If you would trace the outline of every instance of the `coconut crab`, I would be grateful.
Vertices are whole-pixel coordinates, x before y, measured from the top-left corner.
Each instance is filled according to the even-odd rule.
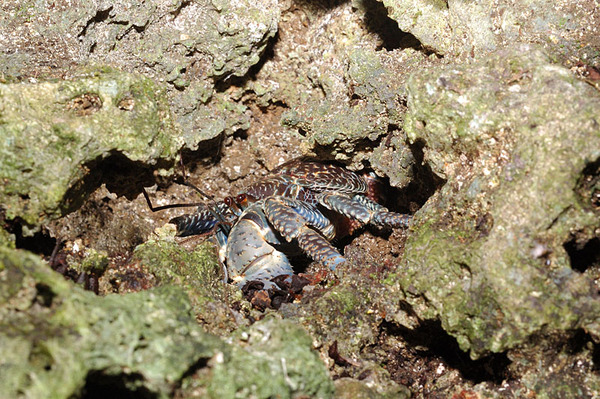
[[[224,271],[226,282],[231,281],[241,288],[251,281],[258,281],[263,284],[263,289],[277,288],[274,278],[290,278],[294,271],[289,259],[290,247],[295,246],[315,260],[334,270],[346,260],[331,243],[336,235],[335,220],[348,219],[360,225],[372,224],[383,227],[407,227],[411,219],[410,215],[392,212],[368,197],[370,185],[367,179],[340,166],[309,160],[295,159],[277,167],[271,175],[247,187],[242,193],[211,204],[168,205],[154,208],[145,189],[144,195],[152,211],[181,206],[199,206],[194,213],[178,216],[169,221],[177,227],[177,236],[183,237],[197,235],[213,234],[219,248],[219,258]],[[213,200],[196,187],[183,182],[208,198]]]

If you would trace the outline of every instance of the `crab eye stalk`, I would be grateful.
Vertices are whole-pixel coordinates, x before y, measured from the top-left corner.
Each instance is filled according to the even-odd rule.
[[[235,201],[238,205],[240,208],[244,209],[247,207],[248,203],[248,198],[246,194],[240,194],[236,196]]]

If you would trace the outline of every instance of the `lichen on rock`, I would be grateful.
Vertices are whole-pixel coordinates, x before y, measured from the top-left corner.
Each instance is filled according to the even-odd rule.
[[[600,131],[596,110],[600,104],[600,98],[593,88],[577,80],[565,69],[550,63],[545,55],[534,47],[523,46],[497,52],[472,65],[446,67],[413,76],[409,82],[409,110],[404,127],[410,140],[424,143],[425,161],[431,165],[434,172],[447,179],[447,183],[415,216],[413,231],[407,240],[405,256],[397,273],[397,283],[421,318],[440,318],[445,330],[456,337],[461,347],[477,357],[489,352],[500,352],[524,342],[531,334],[547,331],[583,328],[596,336],[600,309],[588,275],[572,268],[564,246],[574,232],[586,231],[590,234],[599,227],[598,209],[592,206],[592,198],[581,199],[574,189],[586,168],[600,159]]]
[[[181,289],[171,286],[125,296],[113,295],[102,298],[74,286],[41,262],[36,256],[19,251],[0,248],[0,271],[3,295],[0,303],[2,352],[11,355],[0,360],[3,376],[0,386],[0,397],[71,397],[86,389],[86,384],[93,385],[96,377],[100,382],[103,378],[127,381],[125,389],[133,391],[148,390],[164,396],[172,390],[174,385],[192,365],[201,358],[209,358],[224,346],[218,339],[202,331],[195,321],[187,298]]]
[[[162,162],[173,162],[181,143],[163,92],[150,79],[110,69],[88,71],[67,80],[36,83],[0,84],[0,113],[2,120],[0,126],[2,163],[0,163],[0,198],[7,219],[21,218],[26,226],[35,228],[43,223],[60,216],[68,209],[81,200],[76,193],[70,198],[65,194],[81,185],[88,172],[86,165],[115,153],[123,155],[132,162],[141,161],[150,165]]]
[[[77,397],[108,383],[114,385],[111,392],[149,394],[159,397],[171,397],[178,386],[195,371],[201,373],[192,385],[199,383],[210,398],[234,398],[245,392],[263,398],[277,396],[290,398],[303,394],[323,398],[332,397],[333,385],[317,354],[311,347],[311,339],[305,331],[291,322],[274,319],[257,323],[239,335],[232,345],[206,332],[196,322],[189,299],[182,289],[172,284],[132,294],[100,297],[85,291],[65,280],[32,254],[0,247],[0,350],[5,354],[0,361],[3,377],[0,381],[0,397]]]
[[[537,0],[517,3],[505,0],[499,1],[486,0],[475,3],[467,3],[460,1],[429,0],[425,1],[403,0],[377,0],[382,2],[389,11],[390,17],[395,20],[402,31],[411,33],[421,42],[424,48],[443,56],[465,58],[478,57],[516,43],[535,43],[543,46],[550,53],[566,60],[577,58],[587,59],[593,64],[597,62],[599,55],[592,36],[600,18],[597,7],[594,2],[582,2],[558,1],[552,8],[543,0]]]

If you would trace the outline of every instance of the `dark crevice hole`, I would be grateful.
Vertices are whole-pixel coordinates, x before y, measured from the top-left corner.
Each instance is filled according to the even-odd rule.
[[[37,283],[35,287],[36,287],[37,293],[34,301],[44,307],[51,307],[54,299],[56,295],[48,285],[41,283]]]
[[[475,384],[486,382],[500,384],[505,380],[510,378],[509,366],[511,363],[506,352],[489,355],[473,361],[467,353],[461,350],[455,338],[449,335],[441,326],[440,321],[425,321],[417,328],[411,329],[388,322],[384,322],[381,327],[385,334],[399,336],[403,338],[409,348],[425,348],[412,350],[415,357],[441,360],[450,367],[459,371],[463,378]],[[388,360],[396,360],[396,366],[392,374],[410,373],[417,369],[410,364],[415,360],[408,357]],[[414,380],[422,380],[423,376],[415,375],[411,376],[404,376],[405,379]],[[400,376],[396,375],[397,379],[402,380]],[[391,351],[390,356],[396,355]],[[428,372],[425,370],[418,370],[422,372]]]
[[[424,142],[418,141],[409,147],[415,160],[413,167],[413,179],[407,186],[401,189],[391,189],[390,202],[386,205],[393,211],[401,212],[403,208],[408,207],[412,213],[421,208],[431,196],[445,184],[446,180],[440,177],[433,172],[429,164],[423,162],[424,158]]]
[[[89,170],[89,173],[70,187],[64,195],[62,207],[63,214],[67,214],[81,207],[87,198],[88,195],[104,184],[109,191],[120,196],[124,196],[129,200],[135,199],[142,191],[142,187],[147,187],[155,184],[155,178],[153,175],[153,169],[142,162],[129,160],[126,156],[119,152],[113,151],[108,157],[99,157],[87,163],[83,166],[83,170]],[[152,167],[159,169],[166,169],[173,165],[167,161],[160,161]]]
[[[576,190],[581,202],[586,208],[590,208],[596,212],[600,211],[600,159],[597,160],[586,165],[582,172],[577,184]]]
[[[101,371],[90,371],[87,376],[84,387],[79,398],[84,399],[98,399],[102,398],[125,399],[155,399],[159,397],[158,394],[141,385],[144,379],[142,375],[134,373],[132,374],[122,374],[112,375],[106,374]]]
[[[146,29],[146,25],[142,25],[138,26],[139,25],[133,25],[133,29],[138,33],[143,33],[145,30]]]
[[[200,370],[205,368],[208,364],[208,359],[206,358],[201,358],[195,363],[185,372],[181,378],[181,380],[183,380],[194,375]]]
[[[191,4],[191,0],[185,0],[181,2],[178,8],[173,11],[170,12],[173,17],[173,18],[177,18],[183,10]]]
[[[566,351],[570,355],[575,355],[587,349],[591,349],[592,361],[592,371],[596,372],[596,373],[600,371],[600,345],[594,342],[594,338],[587,332],[581,328],[574,331],[572,336],[565,342]],[[558,345],[554,345],[558,350]]]
[[[207,166],[216,164],[220,161],[222,154],[222,148],[225,137],[225,132],[212,139],[202,142],[202,145],[195,150],[191,150],[187,148],[183,148],[180,152],[183,168],[176,169],[176,175],[181,176],[185,172],[186,174],[195,169],[199,165]]]
[[[86,35],[88,28],[94,24],[100,23],[107,20],[108,19],[113,8],[113,6],[111,6],[105,10],[98,10],[94,16],[87,22],[85,26],[82,30],[78,35],[78,37],[81,37]]]
[[[410,33],[404,32],[400,30],[396,21],[389,17],[385,5],[381,2],[374,0],[363,0],[362,3],[366,11],[365,23],[368,30],[378,35],[382,42],[378,50],[383,49],[390,51],[397,49],[401,49],[412,48],[418,50],[423,50],[421,43],[415,36]]]
[[[594,266],[596,267],[600,267],[600,238],[596,237],[582,242],[574,238],[563,245],[569,256],[572,269],[582,273]]]
[[[6,226],[5,227],[8,232],[15,235],[15,246],[19,249],[24,249],[43,256],[50,256],[52,253],[56,245],[56,239],[50,236],[50,234],[44,229],[41,230],[33,234],[33,236],[23,236],[23,226],[24,222],[18,218],[14,220],[5,222]]]
[[[231,87],[245,87],[248,82],[255,80],[257,75],[267,61],[273,59],[275,55],[274,49],[275,45],[279,39],[279,35],[277,32],[274,37],[270,39],[258,62],[249,68],[247,72],[242,76],[227,75],[223,77],[215,77],[216,81],[214,87],[217,92],[225,92]]]
[[[247,130],[238,129],[233,133],[233,137],[235,140],[235,138],[243,140],[247,140],[248,138],[248,134]]]

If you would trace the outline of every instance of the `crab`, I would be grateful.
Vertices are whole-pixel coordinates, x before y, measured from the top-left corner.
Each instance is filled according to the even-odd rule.
[[[335,220],[348,219],[360,225],[370,224],[390,228],[408,227],[411,219],[410,215],[392,212],[368,197],[369,187],[367,179],[340,166],[308,160],[296,159],[278,166],[271,175],[251,185],[235,197],[231,196],[218,203],[200,205],[194,213],[178,216],[169,221],[177,227],[177,236],[183,237],[195,235],[213,234],[219,248],[219,259],[224,271],[224,281],[231,281],[241,288],[250,282],[258,281],[263,284],[263,289],[278,288],[274,280],[290,278],[295,272],[290,260],[291,247],[298,248],[314,260],[320,262],[333,271],[347,261],[331,242],[336,236]],[[151,210],[158,210],[166,207],[152,208],[147,192],[143,191]],[[200,189],[188,184],[201,193]]]

